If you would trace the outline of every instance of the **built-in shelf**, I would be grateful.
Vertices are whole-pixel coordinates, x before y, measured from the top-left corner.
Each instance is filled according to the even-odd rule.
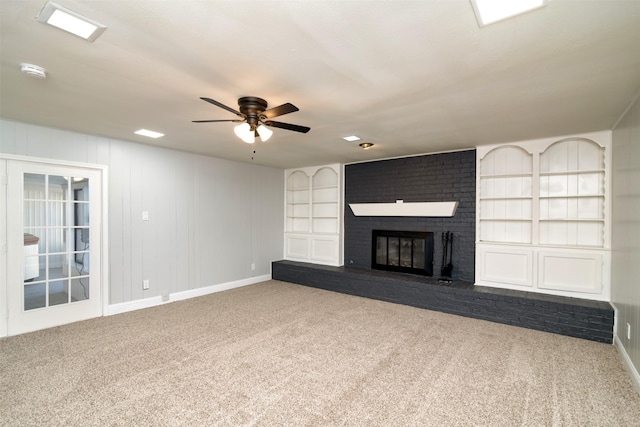
[[[349,205],[354,215],[359,216],[420,217],[454,217],[458,204],[457,200],[450,202],[412,202],[406,203],[402,202],[390,203],[353,203]]]
[[[285,171],[286,183],[285,255],[286,259],[298,260],[333,265],[341,265],[340,236],[341,196],[341,169],[340,165],[317,166]]]
[[[558,171],[560,170],[554,171],[542,171],[538,174],[541,176],[572,175],[591,174],[604,174],[605,171],[602,169],[588,169],[590,170],[584,169],[586,170],[574,170]]]
[[[595,194],[574,194],[570,195],[542,195],[538,197],[541,199],[559,199],[580,198],[604,198],[604,196],[603,195]]]
[[[476,284],[593,299],[608,299],[610,290],[610,272],[609,194],[608,171],[610,167],[606,153],[610,146],[610,132],[601,132],[568,138],[536,140],[493,146],[478,147],[477,206]]]
[[[481,221],[532,221],[532,219],[530,218],[482,218]]]
[[[486,197],[482,196],[478,199],[482,201],[484,200],[488,201],[501,200],[530,200],[533,198],[530,196],[518,196],[500,197],[496,196],[490,197]]]

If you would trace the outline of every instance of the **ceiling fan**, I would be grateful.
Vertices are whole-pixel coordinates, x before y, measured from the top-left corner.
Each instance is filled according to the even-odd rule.
[[[236,110],[210,98],[202,97],[200,99],[233,113],[238,116],[238,119],[216,120],[194,120],[193,123],[220,122],[232,122],[243,123],[235,127],[235,134],[247,143],[254,143],[256,137],[260,137],[262,141],[266,141],[274,133],[267,126],[303,133],[307,133],[310,129],[309,127],[275,121],[271,120],[272,118],[291,113],[300,110],[291,103],[286,103],[270,109],[267,109],[268,104],[265,100],[257,97],[247,96],[238,99],[239,111]]]

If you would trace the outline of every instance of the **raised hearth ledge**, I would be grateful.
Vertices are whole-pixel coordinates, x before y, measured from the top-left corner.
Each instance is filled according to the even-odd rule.
[[[458,201],[446,202],[415,202],[405,203],[402,201],[396,201],[396,203],[354,203],[348,204],[355,216],[385,216],[428,217],[453,217],[458,205]]]
[[[478,286],[468,282],[456,281],[449,283],[440,283],[437,278],[410,274],[344,267],[329,266],[283,260],[272,262],[272,278],[317,288],[453,314],[606,343],[613,343],[614,309],[606,302]]]

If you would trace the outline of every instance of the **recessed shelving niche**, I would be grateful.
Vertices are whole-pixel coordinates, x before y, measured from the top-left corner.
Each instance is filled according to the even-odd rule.
[[[594,247],[603,247],[605,236],[604,232],[605,210],[605,175],[604,148],[592,141],[584,139],[571,139],[555,143],[540,154],[539,239],[540,244]]]
[[[482,160],[480,169],[479,186],[480,240],[495,242],[532,243],[532,155],[520,147],[510,146],[504,146],[491,151]]]
[[[341,199],[341,165],[330,165],[295,169],[285,171],[286,189],[285,258],[288,259],[332,265],[341,265],[340,237]]]

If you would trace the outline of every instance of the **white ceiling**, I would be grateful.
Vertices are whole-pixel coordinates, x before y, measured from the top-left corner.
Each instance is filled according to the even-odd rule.
[[[469,0],[419,1],[56,1],[61,5],[109,27],[93,44],[35,20],[45,1],[0,1],[0,117],[281,168],[366,160],[469,148],[479,145],[610,129],[640,89],[640,1],[604,0],[588,1],[550,0],[548,6],[513,19],[479,28]],[[233,134],[234,123],[193,124],[191,120],[236,118],[233,114],[198,99],[204,95],[237,109],[238,96],[261,96],[273,107],[289,101],[301,110],[275,120],[312,127],[307,135],[278,129],[267,143],[245,144]],[[19,72],[23,61],[47,68],[49,78],[40,81]],[[340,138],[354,133],[376,146],[366,151]],[[156,141],[132,133],[142,127],[167,134]]]

